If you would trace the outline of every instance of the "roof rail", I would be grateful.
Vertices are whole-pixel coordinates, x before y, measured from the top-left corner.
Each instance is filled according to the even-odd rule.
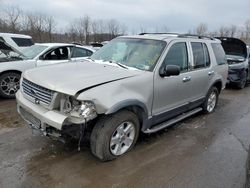
[[[215,40],[215,38],[207,36],[198,35],[192,34],[186,34],[172,33],[168,32],[170,33],[141,33],[138,35],[144,35],[148,34],[155,35],[159,34],[159,35],[163,34],[176,35],[178,36],[176,37],[185,38],[193,38],[202,39],[206,39]]]
[[[178,37],[183,38],[189,38],[187,37],[191,38],[206,39],[215,40],[215,38],[207,36],[198,35],[192,34],[181,34],[179,35],[178,36]]]
[[[154,35],[161,34],[159,35],[163,34],[176,35],[180,35],[178,33],[164,32],[162,33],[141,33],[138,35],[144,35],[149,34]]]

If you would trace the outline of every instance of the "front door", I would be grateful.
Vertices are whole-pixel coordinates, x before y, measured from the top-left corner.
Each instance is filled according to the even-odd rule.
[[[45,53],[44,55],[40,56],[39,60],[37,60],[37,66],[42,66],[55,64],[62,63],[66,63],[71,61],[70,57],[71,51],[71,47],[64,46],[62,47],[58,47]]]
[[[172,42],[169,46],[166,55],[163,62],[161,66],[171,65],[175,65],[179,66],[181,71],[180,75],[176,76],[164,77],[164,78],[159,75],[159,70],[156,70],[154,78],[154,99],[153,103],[152,114],[154,118],[154,123],[158,123],[162,121],[166,120],[182,112],[186,111],[188,105],[190,100],[192,92],[191,84],[192,80],[190,74],[190,65],[189,63],[190,61],[188,49],[188,45],[185,41]]]

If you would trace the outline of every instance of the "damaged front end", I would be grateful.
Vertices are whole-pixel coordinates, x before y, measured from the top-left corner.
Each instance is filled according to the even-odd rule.
[[[39,87],[39,90],[35,90],[34,84],[31,89],[34,93],[34,95],[30,96],[26,94],[27,90],[27,86],[21,87],[21,91],[18,91],[16,95],[17,102],[18,104],[17,109],[19,113],[22,117],[28,124],[32,128],[33,132],[39,132],[43,135],[51,138],[55,140],[64,141],[69,137],[81,140],[88,125],[89,126],[97,116],[95,105],[90,101],[80,101],[71,96],[63,95],[65,94],[54,93],[50,105],[44,104],[41,100],[45,97],[44,92],[43,94],[43,98],[39,98],[44,89],[42,92],[42,87]],[[46,90],[48,94],[49,90]]]
[[[240,87],[244,87],[243,86],[246,81],[249,68],[248,59],[248,52],[247,47],[245,43],[239,39],[233,38],[223,37],[218,38],[221,40],[223,48],[226,54],[227,60],[229,66],[228,83],[239,85]]]

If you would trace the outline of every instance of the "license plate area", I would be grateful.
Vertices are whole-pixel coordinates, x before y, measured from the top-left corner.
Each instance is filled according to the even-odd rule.
[[[20,112],[20,113],[23,117],[28,123],[32,124],[32,128],[33,127],[37,129],[40,129],[41,127],[41,121],[33,115],[25,110],[21,107],[19,108]]]

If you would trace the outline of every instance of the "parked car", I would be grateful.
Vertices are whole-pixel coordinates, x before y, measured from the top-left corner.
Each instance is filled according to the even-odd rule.
[[[102,47],[103,47],[103,44],[101,43],[96,42],[94,43],[95,42],[89,44],[95,49],[98,50]]]
[[[21,88],[16,95],[18,112],[31,127],[40,131],[47,136],[62,139],[67,135],[81,140],[86,134],[86,130],[91,132],[90,142],[92,153],[102,161],[112,160],[128,152],[136,143],[139,133],[153,133],[163,129],[196,113],[202,111],[209,113],[213,112],[217,104],[219,94],[226,84],[228,73],[228,68],[224,51],[219,40],[211,38],[187,35],[152,34],[118,37],[94,53],[91,57],[92,62],[78,63],[73,65],[63,64],[57,66],[43,67],[26,71],[22,76]]]
[[[34,45],[33,41],[31,36],[19,34],[7,33],[0,33],[0,41],[2,41],[8,43],[9,45],[10,46],[16,50],[20,52],[22,52],[22,50],[26,49],[26,48],[31,46]]]
[[[6,43],[0,40],[0,97],[7,98],[14,98],[16,92],[19,88],[19,84],[21,73],[25,70],[36,67],[41,66],[56,64],[60,63],[75,62],[79,60],[82,60],[91,55],[95,51],[94,49],[77,45],[60,43],[46,43],[36,44],[30,47],[25,49],[22,53],[18,51]]]
[[[227,60],[229,67],[228,84],[231,84],[236,86],[237,88],[242,89],[246,86],[247,80],[249,73],[248,51],[245,43],[239,39],[235,38],[221,37],[217,37],[222,41],[222,45],[226,54]]]

